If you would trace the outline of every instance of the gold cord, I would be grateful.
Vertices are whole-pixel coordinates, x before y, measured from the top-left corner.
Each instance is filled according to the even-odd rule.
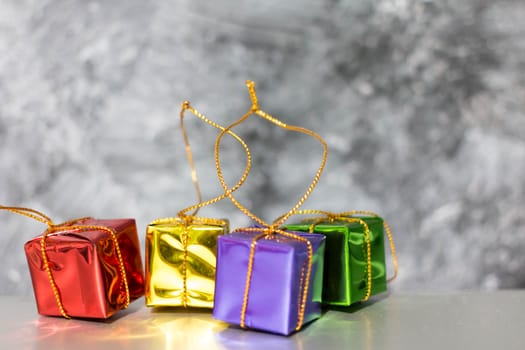
[[[47,225],[51,227],[56,225],[54,223],[49,217],[42,213],[38,211],[28,208],[20,207],[4,206],[0,205],[0,210],[5,210],[21,215],[31,218]]]
[[[252,159],[250,151],[246,143],[235,133],[229,130],[225,130],[225,128],[209,119],[190,105],[189,101],[184,101],[181,107],[181,129],[184,137],[188,159],[192,173],[192,180],[194,180],[194,186],[198,194],[199,202],[182,210],[177,215],[182,218],[189,216],[190,217],[194,217],[197,213],[199,209],[205,206],[213,204],[225,198],[238,189],[245,181],[248,176],[251,166]],[[226,188],[224,193],[212,199],[202,202],[195,168],[192,155],[191,147],[188,140],[186,131],[182,122],[186,110],[190,111],[193,115],[214,127],[220,130],[222,135],[226,133],[234,138],[243,148],[247,157],[247,163],[243,173],[236,185],[230,188]],[[185,213],[194,210],[194,214],[189,215]]]
[[[228,130],[227,133],[240,143],[246,153],[247,159],[247,163],[243,173],[236,185],[229,189],[225,189],[225,193],[204,202],[203,202],[195,166],[193,159],[193,155],[186,129],[184,125],[184,120],[185,112],[189,111],[195,116],[210,125],[220,130],[224,130],[224,127],[210,120],[203,114],[192,107],[189,101],[184,101],[181,106],[180,117],[180,126],[184,141],[186,154],[191,171],[192,181],[198,197],[198,203],[179,211],[178,216],[185,227],[182,236],[183,253],[182,272],[183,285],[182,298],[182,303],[185,308],[188,304],[187,285],[187,274],[188,268],[187,264],[188,250],[188,239],[189,227],[195,222],[199,209],[205,206],[213,204],[227,197],[229,193],[236,191],[245,181],[249,173],[251,165],[251,154],[247,145],[240,137],[233,132]],[[194,210],[189,216],[187,212]],[[198,218],[206,220],[207,218]]]
[[[258,101],[255,90],[255,85],[253,81],[247,81],[246,85],[248,89],[252,103],[250,110],[239,119],[223,130],[217,137],[215,145],[215,157],[217,172],[221,185],[227,192],[226,194],[235,205],[246,215],[259,224],[265,226],[269,225],[256,216],[250,211],[239,203],[228,190],[228,186],[225,182],[222,172],[219,153],[220,143],[224,134],[234,127],[242,123],[254,114],[282,128],[287,130],[306,134],[314,138],[320,142],[323,148],[323,153],[321,163],[313,179],[304,195],[300,199],[286,214],[280,216],[278,220],[274,221],[273,225],[278,226],[286,221],[307,199],[317,184],[325,166],[328,152],[328,148],[326,143],[322,137],[313,131],[300,127],[285,124],[276,118],[261,110],[258,105]]]
[[[297,126],[288,125],[284,123],[260,109],[255,89],[255,85],[253,81],[246,82],[252,105],[249,111],[236,121],[220,132],[216,140],[215,147],[215,159],[218,177],[225,193],[238,209],[262,227],[243,228],[234,230],[235,233],[241,231],[246,232],[261,233],[252,238],[248,263],[248,267],[245,285],[244,295],[240,318],[240,326],[246,329],[246,314],[249,296],[255,253],[255,248],[258,240],[264,237],[275,234],[279,234],[305,243],[308,251],[307,267],[304,278],[304,286],[302,296],[298,310],[297,324],[295,330],[299,330],[303,323],[308,293],[312,265],[313,251],[312,245],[310,241],[302,236],[285,231],[278,228],[281,224],[299,208],[309,196],[318,182],[325,165],[328,151],[326,143],[323,138],[313,131]],[[308,187],[305,193],[291,209],[272,224],[267,223],[238,202],[229,190],[223,176],[220,158],[220,144],[224,134],[229,132],[234,127],[244,122],[254,114],[284,129],[309,135],[321,143],[323,149],[323,153],[321,163],[312,181]]]
[[[180,126],[181,132],[183,136],[183,140],[185,144],[185,149],[189,165],[190,165],[192,181],[197,194],[198,203],[202,203],[202,195],[201,193],[195,166],[193,159],[193,155],[186,130],[184,124],[184,113],[186,110],[191,108],[189,101],[184,101],[182,104],[180,114]],[[200,208],[201,207],[197,207],[191,215],[192,216],[196,216]]]
[[[187,282],[187,268],[188,246],[188,237],[189,227],[191,224],[191,220],[184,220],[184,225],[182,237],[183,253],[182,272],[183,280],[183,284],[182,301],[183,307],[188,307]]]
[[[126,272],[116,232],[114,230],[104,226],[77,224],[91,218],[86,217],[67,221],[57,225],[46,215],[36,210],[22,207],[9,207],[0,205],[0,210],[5,210],[34,219],[40,222],[48,225],[48,227],[41,237],[40,246],[44,267],[48,276],[49,281],[60,312],[63,317],[69,319],[71,318],[66,311],[63,305],[61,295],[58,287],[52,274],[46,250],[46,239],[48,235],[62,231],[69,231],[78,230],[82,231],[91,230],[99,230],[106,231],[111,237],[114,242],[115,250],[119,263],[119,267],[122,277],[121,287],[123,283],[126,296],[126,301],[123,308],[127,308],[130,303],[130,295]]]

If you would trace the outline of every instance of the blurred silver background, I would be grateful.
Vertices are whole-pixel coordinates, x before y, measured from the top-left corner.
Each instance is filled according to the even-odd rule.
[[[340,211],[360,209],[379,211],[391,224],[399,251],[400,277],[392,286],[395,290],[433,290],[525,288],[525,21],[525,2],[518,0],[418,1],[414,0],[248,1],[100,1],[2,0],[0,8],[0,203],[40,209],[57,221],[83,216],[136,218],[143,245],[146,224],[157,217],[171,216],[196,201],[179,129],[178,108],[185,98],[210,118],[226,126],[248,110],[250,104],[244,81],[252,78],[257,84],[261,108],[287,123],[305,126],[323,135],[330,147],[329,159],[321,181],[304,207]],[[287,211],[301,196],[317,168],[321,153],[319,145],[308,137],[282,131],[254,117],[237,130],[251,147],[255,163],[248,182],[238,193],[239,200],[267,221]],[[0,294],[32,294],[22,243],[43,231],[45,226],[15,214],[0,213]],[[220,193],[213,160],[213,146],[216,130],[187,114],[187,126],[204,195],[207,199]],[[232,185],[245,167],[241,149],[225,138],[222,151],[225,175]],[[230,218],[235,227],[250,222],[227,201],[202,210],[201,215]]]

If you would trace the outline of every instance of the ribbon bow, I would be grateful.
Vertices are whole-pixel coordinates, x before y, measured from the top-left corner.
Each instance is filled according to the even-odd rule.
[[[62,316],[67,319],[71,318],[66,311],[63,305],[61,295],[58,287],[52,274],[46,250],[46,239],[49,234],[55,233],[61,231],[76,231],[99,230],[106,231],[112,238],[119,263],[119,269],[121,273],[124,287],[126,298],[123,308],[127,308],[130,303],[130,296],[126,272],[120,248],[118,242],[116,231],[114,229],[98,225],[87,225],[81,224],[92,217],[86,217],[70,220],[56,225],[48,216],[36,210],[28,208],[20,207],[4,206],[0,205],[0,210],[4,210],[8,211],[31,218],[47,225],[48,227],[41,237],[40,246],[44,267],[47,273],[49,281],[59,309]]]
[[[288,125],[260,109],[255,90],[255,82],[247,80],[246,83],[252,104],[249,111],[236,121],[220,132],[216,140],[215,147],[215,158],[218,177],[225,193],[238,209],[262,227],[238,228],[232,232],[254,232],[259,234],[253,237],[250,248],[250,252],[244,293],[243,304],[241,309],[240,322],[241,328],[246,328],[245,320],[249,296],[256,244],[258,240],[277,234],[291,238],[305,243],[308,251],[307,266],[301,300],[298,310],[298,315],[297,324],[295,330],[299,330],[303,323],[312,265],[313,249],[310,241],[300,235],[285,231],[278,227],[299,208],[310,195],[319,180],[325,165],[328,151],[326,142],[316,133],[310,130],[296,126]],[[224,179],[221,167],[219,151],[222,138],[231,129],[247,120],[252,115],[258,116],[284,129],[309,135],[321,143],[323,150],[323,154],[321,163],[312,181],[308,187],[306,192],[294,206],[285,214],[271,224],[266,222],[255,215],[236,200],[229,189]]]
[[[356,210],[338,213],[319,210],[299,210],[294,213],[294,215],[321,215],[321,216],[303,219],[303,222],[312,223],[309,227],[309,233],[313,233],[316,225],[323,222],[328,222],[341,221],[351,223],[355,222],[361,224],[365,230],[365,238],[367,262],[366,266],[367,284],[367,291],[362,301],[365,301],[369,299],[371,292],[372,283],[371,262],[370,231],[367,223],[359,217],[354,216],[357,215],[363,215],[375,217],[381,217],[377,214],[370,211],[362,211]],[[395,245],[390,227],[384,219],[383,222],[383,226],[389,242],[394,270],[394,274],[387,279],[387,283],[392,281],[398,276],[398,263]]]

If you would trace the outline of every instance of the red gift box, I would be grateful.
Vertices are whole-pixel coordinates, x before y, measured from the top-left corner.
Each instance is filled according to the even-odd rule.
[[[59,226],[25,243],[25,250],[33,285],[38,311],[41,315],[106,319],[144,294],[144,283],[142,262],[136,226],[134,219],[113,219],[103,220],[88,218],[63,227]],[[46,254],[42,256],[42,237],[45,237],[44,246]],[[115,246],[115,239],[118,243],[118,250]]]

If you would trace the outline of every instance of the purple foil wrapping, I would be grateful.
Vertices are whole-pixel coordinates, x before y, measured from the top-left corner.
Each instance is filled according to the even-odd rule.
[[[297,325],[301,295],[304,284],[302,270],[308,259],[307,245],[303,242],[284,236],[276,234],[258,240],[256,244],[251,282],[245,320],[246,327],[285,335],[294,332]],[[244,297],[245,285],[252,238],[258,233],[248,232],[237,232],[218,237],[217,265],[213,317],[232,324],[239,325]],[[321,307],[325,239],[324,235],[293,232],[308,239],[313,247],[312,267],[303,322],[301,326],[320,317]]]

